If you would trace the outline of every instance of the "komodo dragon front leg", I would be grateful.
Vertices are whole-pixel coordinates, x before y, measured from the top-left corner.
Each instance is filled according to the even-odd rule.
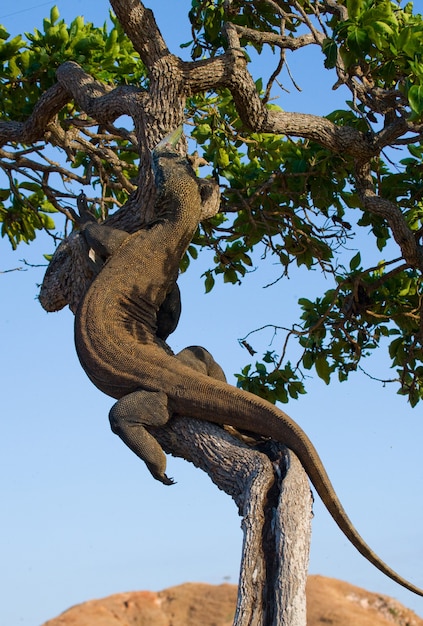
[[[79,217],[75,213],[75,219],[78,224],[87,246],[87,253],[91,259],[93,271],[97,274],[107,261],[130,236],[127,232],[103,224],[99,224],[86,206],[85,196],[81,194],[78,200]],[[164,342],[170,334],[174,332],[179,322],[181,311],[181,300],[180,291],[176,280],[170,287],[163,302],[157,312],[156,336]]]
[[[166,394],[159,392],[147,391],[140,389],[125,396],[116,402],[110,410],[109,418],[112,431],[144,462],[154,478],[167,485],[175,484],[173,479],[168,477],[165,472],[166,466],[166,457],[161,447],[153,436],[148,432],[148,426],[158,427],[163,426],[168,422],[172,415]],[[226,378],[222,369],[207,350],[199,346],[189,346],[174,356],[180,361],[197,372],[214,378],[226,382]]]

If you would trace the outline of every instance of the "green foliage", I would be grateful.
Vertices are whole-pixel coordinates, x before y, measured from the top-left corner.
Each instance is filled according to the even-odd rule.
[[[306,390],[288,361],[282,368],[278,358],[273,351],[268,351],[263,357],[262,362],[256,362],[254,371],[251,364],[247,365],[242,369],[241,373],[236,375],[238,387],[262,397],[275,405],[276,402],[288,403],[290,399],[297,399],[300,394],[304,394]],[[269,371],[269,366],[272,366]]]
[[[346,68],[354,75],[359,68],[359,76],[366,75],[378,88],[385,89],[397,88],[408,101],[412,114],[418,118],[423,114],[423,53],[421,43],[423,35],[423,21],[421,15],[413,12],[412,3],[408,3],[402,10],[400,0],[339,0],[348,10],[348,19],[341,20],[337,11],[332,12],[328,20],[329,32],[321,47],[325,57],[325,66],[328,70],[336,67],[339,53]],[[225,48],[226,44],[222,29],[224,22],[228,19],[235,24],[261,32],[278,33],[283,15],[285,35],[298,36],[302,31],[304,22],[287,1],[282,3],[280,17],[276,13],[274,7],[265,2],[244,2],[240,0],[232,3],[229,15],[224,14],[224,0],[192,0],[192,8],[189,15],[195,39],[183,45],[191,47],[192,58],[197,59],[205,55],[213,56]],[[304,15],[311,15],[316,11],[310,0],[301,0],[297,3]],[[252,45],[260,54],[263,44],[240,39],[243,46]]]
[[[219,93],[195,94],[187,101],[186,116],[193,128],[191,137],[222,189],[222,212],[201,224],[180,265],[185,272],[204,246],[214,251],[214,263],[203,274],[206,293],[220,280],[231,286],[247,279],[260,255],[280,264],[280,278],[311,270],[324,274],[328,285],[318,297],[299,297],[299,320],[289,328],[277,330],[284,335],[281,357],[263,346],[263,359],[244,367],[237,377],[239,386],[273,401],[285,402],[305,392],[304,379],[313,370],[328,385],[335,375],[342,381],[363,366],[364,359],[383,347],[390,357],[394,379],[413,407],[423,396],[421,308],[422,296],[421,274],[401,259],[389,224],[381,214],[363,209],[354,174],[356,160],[342,151],[334,152],[314,141],[248,131],[242,124],[229,90],[222,89]],[[389,129],[402,119],[410,126],[401,136],[393,134],[392,149],[386,148],[370,162],[374,193],[380,198],[394,204],[419,243],[423,232],[423,144],[421,140],[423,100],[422,16],[414,12],[411,4],[388,0],[338,0],[346,14],[310,0],[267,2],[260,0],[193,0],[190,14],[192,41],[184,44],[194,60],[217,56],[226,50],[225,21],[267,36],[282,35],[293,40],[307,33],[322,33],[311,43],[322,50],[322,71],[328,71],[352,93],[345,106],[328,113],[327,119],[348,136],[353,131],[371,143],[382,129]],[[59,166],[44,144],[12,147],[14,151],[0,157],[0,164],[7,179],[0,190],[1,233],[15,249],[20,242],[30,243],[41,229],[56,236],[52,213],[65,223],[81,187],[89,184],[94,194],[90,201],[101,218],[125,202],[137,176],[138,149],[129,134],[115,127],[97,132],[84,112],[70,104],[59,114],[56,131],[67,134]],[[43,93],[54,84],[56,69],[65,61],[74,60],[95,78],[113,86],[129,84],[149,88],[145,69],[117,20],[111,15],[111,26],[96,27],[79,16],[66,26],[55,6],[40,30],[13,38],[0,26],[0,120],[24,122]],[[266,45],[275,53],[275,65],[284,66],[285,57],[274,44],[266,44],[242,31],[239,39],[248,60],[248,52],[261,53]],[[255,87],[265,106],[277,111],[268,101],[276,71],[266,87],[259,78]],[[356,232],[366,233],[356,243]]]
[[[407,395],[413,407],[423,396],[421,382],[423,351],[419,339],[419,310],[422,293],[422,278],[416,271],[399,268],[386,273],[383,264],[372,272],[363,272],[358,254],[350,260],[350,272],[346,272],[344,277],[338,277],[338,288],[329,290],[313,302],[303,297],[299,301],[302,311],[301,318],[303,322],[299,340],[303,350],[301,366],[308,371],[314,366],[319,377],[329,384],[332,374],[337,371],[339,381],[347,380],[350,373],[356,371],[362,358],[367,356],[387,339],[395,337],[388,345],[390,356],[400,384],[399,394]]]
[[[55,227],[55,223],[50,214],[57,211],[46,199],[38,184],[26,182],[19,183],[15,180],[11,189],[0,189],[0,211],[1,237],[7,236],[14,250],[20,242],[28,243],[36,238],[36,230],[43,230],[52,231]],[[5,206],[5,201],[11,198],[11,202],[7,208]]]
[[[31,33],[11,38],[4,28],[0,25],[0,120],[19,122],[26,120],[43,93],[56,82],[56,69],[63,63],[70,60],[77,62],[94,77],[112,85],[128,84],[145,85],[146,81],[145,69],[117,19],[111,14],[112,28],[105,25],[100,28],[85,22],[83,16],[76,17],[69,26],[59,19],[58,7],[52,7],[49,18],[43,20],[43,30],[36,29]],[[21,242],[29,243],[35,238],[37,230],[45,229],[51,231],[55,229],[55,222],[48,213],[60,210],[60,196],[71,197],[70,194],[56,188],[47,195],[47,174],[58,173],[65,186],[70,177],[65,169],[39,158],[39,152],[46,148],[40,144],[32,150],[23,151],[26,157],[31,153],[37,160],[25,160],[19,152],[2,161],[1,166],[9,180],[10,188],[0,195],[0,217],[2,238],[6,235],[14,248]],[[103,216],[117,204],[123,204],[128,196],[128,189],[123,187],[116,173],[116,165],[102,150],[103,146],[99,139],[97,152],[89,135],[85,141],[70,143],[66,156],[71,168],[79,171],[74,176],[74,180],[82,185],[90,183],[94,189],[99,187],[101,197],[108,199],[101,202],[101,212]],[[129,180],[136,176],[138,155],[127,139],[115,139],[116,146],[114,151],[119,163],[119,175]],[[64,132],[70,129],[72,121],[81,114],[74,105],[69,105],[59,114],[59,122]],[[53,205],[53,195],[58,202]],[[28,169],[34,169],[28,176]]]
[[[59,17],[58,7],[53,7],[49,17],[43,20],[43,32],[36,28],[33,33],[26,33],[24,40],[20,35],[11,39],[4,28],[0,26],[0,119],[25,120],[45,90],[55,82],[55,73],[59,65],[69,60],[75,61],[96,78],[112,84],[125,84],[129,82],[143,83],[145,76],[144,68],[117,20],[111,15],[113,26],[109,33],[106,23],[102,28],[94,27],[92,23],[85,23],[84,18],[79,16],[68,26]]]
[[[421,43],[423,35],[423,23],[421,14],[413,14],[411,2],[402,11],[400,4],[386,0],[346,0],[344,3],[348,11],[348,20],[340,21],[335,17],[329,22],[334,31],[332,37],[326,41],[322,51],[326,54],[326,67],[335,67],[335,48],[338,48],[345,66],[354,72],[358,66],[378,88],[387,89],[398,88],[406,97],[414,115],[419,118],[423,113],[423,53]]]
[[[231,3],[230,14],[225,16],[225,0],[192,0],[192,7],[189,13],[194,39],[182,46],[186,47],[191,46],[191,55],[193,59],[200,58],[204,53],[213,56],[226,47],[223,25],[228,19],[235,24],[261,32],[277,33],[280,26],[280,18],[270,3],[259,0],[252,2],[245,2],[237,0]],[[290,11],[289,2],[281,1],[281,8],[286,10],[284,25],[287,34],[297,34],[301,26],[301,21],[295,18],[294,11]],[[261,43],[251,42],[241,37],[241,44],[245,46],[252,45],[260,54],[263,48]],[[299,4],[305,13],[312,13],[312,9],[308,0],[300,0]]]
[[[213,168],[213,175],[223,183],[222,207],[228,217],[219,219],[219,236],[206,230],[211,224],[203,225],[204,230],[194,241],[199,244],[213,246],[216,252],[215,260],[216,266],[205,274],[207,292],[213,287],[214,275],[223,274],[224,282],[237,283],[252,268],[251,251],[259,244],[265,246],[268,253],[275,255],[286,272],[291,263],[310,269],[318,264],[325,266],[331,261],[338,237],[344,237],[347,224],[343,222],[346,200],[351,200],[348,188],[350,162],[338,155],[334,155],[317,144],[307,141],[290,142],[279,136],[251,133],[245,138],[229,92],[206,98],[196,97],[192,102],[194,128],[192,136]],[[331,231],[333,239],[322,238],[320,230],[324,225]],[[311,222],[310,215],[314,216],[315,222]],[[236,216],[229,220],[234,211]]]

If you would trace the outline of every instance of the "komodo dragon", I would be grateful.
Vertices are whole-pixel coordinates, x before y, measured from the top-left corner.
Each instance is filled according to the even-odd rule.
[[[163,426],[174,415],[186,416],[232,426],[237,429],[272,438],[284,444],[298,456],[313,485],[338,526],[361,554],[386,575],[404,587],[421,596],[423,591],[402,578],[382,561],[361,538],[342,507],[315,448],[300,427],[278,408],[261,398],[221,381],[220,368],[205,349],[192,347],[175,356],[163,340],[169,332],[157,318],[170,294],[177,301],[174,290],[180,261],[202,218],[202,201],[199,182],[187,160],[172,148],[179,135],[173,133],[154,149],[152,156],[157,191],[156,212],[159,217],[145,228],[131,235],[103,225],[81,221],[81,228],[89,248],[108,258],[82,298],[75,319],[75,339],[77,352],[82,366],[93,383],[102,391],[117,400],[109,414],[112,429],[134,453],[144,460],[153,477],[167,485],[174,483],[165,473],[166,460],[163,450],[144,426]],[[189,366],[194,356],[203,361],[203,372]]]

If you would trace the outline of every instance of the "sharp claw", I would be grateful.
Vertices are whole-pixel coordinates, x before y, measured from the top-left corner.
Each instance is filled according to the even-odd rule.
[[[153,471],[149,468],[152,475],[154,479],[166,485],[171,485],[176,484],[173,478],[169,478],[165,473],[159,473],[155,471]]]
[[[172,485],[176,484],[176,483],[173,478],[166,477],[168,476],[166,475],[165,474],[162,480],[163,484],[168,485]]]

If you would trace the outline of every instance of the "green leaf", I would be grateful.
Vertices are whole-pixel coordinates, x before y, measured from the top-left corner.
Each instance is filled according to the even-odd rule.
[[[367,31],[364,29],[354,25],[351,25],[348,30],[348,34],[347,41],[349,48],[362,57],[364,53],[368,52],[370,42]]]
[[[361,256],[360,252],[356,252],[358,253],[351,259],[349,266],[351,271],[355,271],[360,265],[361,261]]]
[[[58,8],[55,4],[55,6],[53,6],[50,12],[50,20],[53,25],[59,18],[60,16],[60,13]]]
[[[403,297],[409,294],[410,293],[410,289],[413,285],[413,282],[411,277],[408,277],[404,285],[398,293],[399,298],[400,297]]]
[[[266,368],[264,364],[259,362],[256,362],[256,370],[259,374],[266,375],[267,371]]]
[[[411,107],[413,111],[419,115],[423,114],[423,85],[413,85],[408,92],[408,99]]]
[[[263,361],[266,363],[273,363],[275,360],[274,355],[274,351],[267,351],[263,357]]]
[[[421,159],[422,157],[423,146],[420,145],[418,146],[411,144],[407,146],[409,151],[412,155],[418,159]]]
[[[205,273],[205,293],[209,293],[211,291],[215,284],[215,280],[210,270]]]
[[[187,251],[189,254],[193,259],[197,259],[198,257],[198,250],[196,246],[192,245],[190,245],[187,250]]]
[[[303,355],[302,359],[302,363],[305,369],[310,370],[312,367],[314,363],[313,355],[310,351],[306,351]]]
[[[30,191],[36,192],[40,191],[41,188],[39,184],[27,181],[23,181],[25,182],[20,183],[19,187]]]
[[[43,213],[39,213],[39,216],[44,227],[48,230],[53,230],[55,227],[55,223],[53,219],[48,215]]]
[[[228,154],[227,150],[223,148],[219,148],[218,150],[217,157],[217,163],[220,167],[224,168],[228,166],[230,162],[229,154]]]
[[[332,39],[327,38],[323,42],[322,46],[322,50],[326,57],[324,62],[324,66],[328,69],[332,69],[336,66],[338,49],[336,42]]]
[[[299,298],[298,300],[298,304],[303,308],[307,310],[308,309],[313,309],[314,307],[314,303],[308,299],[306,298]]]
[[[319,377],[328,385],[330,381],[330,369],[328,361],[325,355],[319,354],[316,359],[315,364],[316,371]]]
[[[4,27],[3,25],[0,25],[0,40],[6,40],[8,39],[10,35]]]
[[[224,270],[224,275],[223,277],[224,283],[228,283],[235,284],[240,282],[236,271],[232,268],[229,268]]]
[[[416,54],[418,54],[421,50],[421,28],[416,27],[406,26],[401,29],[398,36],[397,43],[398,50],[404,52],[410,59],[414,59]]]
[[[347,9],[349,18],[355,21],[363,10],[364,4],[364,0],[347,0]]]
[[[412,408],[414,408],[416,406],[420,399],[420,394],[418,390],[416,389],[411,389],[409,392],[409,401]]]

